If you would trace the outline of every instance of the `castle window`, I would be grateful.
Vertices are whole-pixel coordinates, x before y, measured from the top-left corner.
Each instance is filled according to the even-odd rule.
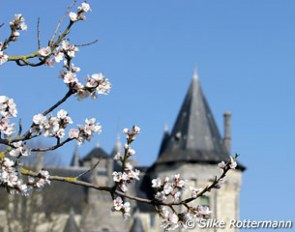
[[[209,207],[210,205],[210,200],[208,196],[201,196],[200,199],[200,205],[207,206]]]
[[[150,227],[153,228],[155,227],[155,214],[154,213],[150,213]]]
[[[190,186],[195,188],[197,185],[197,179],[196,178],[192,178],[189,180],[189,184],[188,182],[189,186]]]

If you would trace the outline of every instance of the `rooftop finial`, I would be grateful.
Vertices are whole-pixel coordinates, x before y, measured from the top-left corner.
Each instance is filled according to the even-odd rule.
[[[100,147],[100,144],[101,143],[97,142],[95,147],[98,148]]]
[[[198,78],[197,65],[195,65],[194,68],[193,78],[195,79],[199,79]]]
[[[166,121],[164,124],[164,132],[168,132],[169,130],[168,123]]]

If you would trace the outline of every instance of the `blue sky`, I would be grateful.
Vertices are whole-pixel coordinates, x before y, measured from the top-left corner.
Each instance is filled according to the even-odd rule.
[[[98,43],[92,46],[82,48],[73,62],[81,68],[81,78],[91,73],[102,72],[109,78],[113,85],[110,95],[100,97],[95,101],[88,99],[81,102],[72,99],[64,105],[76,124],[82,123],[85,117],[95,116],[103,125],[103,132],[91,142],[80,147],[81,155],[86,154],[98,142],[107,152],[111,151],[115,141],[117,132],[136,123],[143,129],[134,146],[137,152],[136,156],[139,164],[149,165],[156,159],[165,122],[172,127],[192,77],[194,65],[198,66],[200,80],[220,130],[223,134],[223,112],[232,111],[233,151],[241,153],[240,160],[248,169],[244,174],[241,195],[241,218],[246,219],[294,220],[294,200],[291,190],[295,188],[293,179],[295,115],[294,105],[295,99],[294,89],[295,63],[295,1],[256,0],[240,1],[235,0],[213,1],[187,0],[113,1],[89,1],[93,9],[85,22],[79,22],[72,31],[71,42],[78,44],[98,39]],[[53,68],[43,67],[38,69],[20,68],[10,63],[1,67],[0,93],[14,98],[18,106],[20,116],[27,127],[33,115],[40,112],[64,95],[66,88],[58,77],[60,66]],[[52,0],[46,6],[43,1],[31,0],[30,2],[13,0],[1,2],[0,22],[7,23],[0,31],[0,41],[4,39],[8,32],[7,25],[15,13],[23,13],[29,26],[28,31],[22,33],[19,41],[6,51],[10,55],[28,53],[37,48],[36,27],[37,17],[41,16],[41,38],[44,47],[69,1]],[[74,149],[74,144],[69,144],[58,151],[63,162],[69,162]]]

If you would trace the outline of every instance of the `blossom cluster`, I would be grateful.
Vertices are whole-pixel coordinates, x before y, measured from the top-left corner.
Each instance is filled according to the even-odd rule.
[[[17,109],[13,99],[5,96],[0,96],[0,116],[1,114],[0,123],[0,135],[2,135],[2,134],[7,138],[11,137],[15,132],[15,124],[13,123],[9,123],[9,119],[17,116]]]
[[[7,49],[9,42],[11,42],[16,41],[19,36],[20,36],[20,32],[18,31],[27,30],[27,25],[26,25],[24,17],[23,18],[22,14],[15,14],[15,15],[12,21],[11,20],[9,24],[11,31],[11,33],[9,37],[4,43],[0,42],[0,65],[1,65],[7,62],[9,56],[2,51],[6,49]]]
[[[17,141],[19,142],[15,142],[11,144],[13,147],[13,148],[9,153],[10,156],[16,157],[18,158],[22,156],[29,156],[31,153],[31,149],[27,146],[25,142],[21,141]]]
[[[161,226],[166,230],[174,230],[180,227],[180,228],[187,229],[188,221],[195,220],[202,218],[207,218],[210,216],[211,212],[207,205],[199,205],[195,206],[184,203],[180,203],[180,201],[187,191],[190,190],[191,200],[196,199],[204,194],[208,189],[206,191],[190,186],[188,186],[185,180],[181,179],[179,174],[177,174],[172,177],[166,177],[162,180],[163,179],[157,178],[152,180],[152,186],[155,190],[155,199],[160,202],[169,202],[169,205],[163,205],[158,208],[159,213],[162,218]],[[223,171],[223,175],[219,178],[214,181],[211,188],[220,188],[225,181],[225,173],[230,169],[235,169],[237,166],[236,158],[237,160],[238,154],[234,157],[230,157],[228,162],[221,161],[218,165]],[[184,211],[177,212],[171,203],[179,203],[185,206]]]
[[[96,119],[95,118],[87,119],[86,117],[85,122],[85,124],[84,125],[80,125],[79,124],[78,129],[70,129],[69,133],[69,137],[72,139],[76,139],[79,145],[86,141],[90,141],[93,136],[94,133],[101,133],[102,129],[100,123],[96,123]]]
[[[58,62],[58,63],[63,60],[64,56],[65,56],[70,59],[74,57],[75,57],[75,52],[79,50],[77,46],[73,45],[71,45],[67,39],[63,39],[60,44],[54,52],[54,47],[50,46],[44,47],[46,48],[41,48],[38,52],[41,57],[48,57],[52,54],[54,54],[54,59],[47,61],[47,63],[45,64],[52,66],[54,62]],[[71,23],[75,22],[79,20],[85,20],[86,18],[87,17],[83,14],[90,11],[91,11],[90,5],[88,3],[84,2],[77,8],[77,13],[73,12],[69,12],[69,16]]]
[[[162,218],[161,226],[166,230],[174,230],[179,227],[186,229],[187,221],[199,218],[207,218],[211,213],[208,207],[203,205],[192,206],[186,205],[185,211],[178,212],[171,206],[162,206],[158,208],[159,213]],[[155,199],[160,202],[173,202],[178,203],[183,196],[185,191],[189,189],[191,190],[191,196],[195,198],[197,197],[196,194],[199,190],[192,188],[188,188],[186,181],[181,178],[179,174],[177,174],[170,178],[168,176],[162,180],[159,178],[152,180],[152,186],[155,190]]]
[[[125,162],[124,172],[118,172],[114,171],[112,175],[113,177],[113,181],[118,184],[118,188],[119,187],[121,191],[126,192],[128,191],[128,184],[129,184],[134,180],[139,180],[140,171],[136,169],[133,170],[133,166],[129,163]]]
[[[167,198],[172,198],[173,201],[178,201],[180,198],[183,192],[186,188],[187,186],[186,181],[180,178],[180,174],[175,174],[172,178],[166,177],[163,182],[160,178],[154,179],[152,181],[152,187],[156,189],[156,193],[155,198],[158,200],[163,201],[169,199]]]
[[[15,38],[16,39],[20,35],[18,31],[27,30],[27,25],[26,25],[24,17],[23,18],[22,14],[15,14],[15,16],[13,20],[9,23],[12,33],[12,34]]]
[[[107,95],[110,91],[111,87],[111,83],[109,81],[104,75],[100,73],[96,73],[86,77],[86,85],[84,85],[78,80],[77,74],[80,70],[80,68],[75,66],[71,64],[70,60],[75,57],[75,53],[79,50],[77,46],[70,44],[68,40],[64,39],[61,43],[59,47],[54,51],[51,51],[51,47],[43,48],[39,50],[39,54],[44,57],[50,56],[53,52],[54,55],[54,58],[48,61],[47,60],[47,64],[52,66],[54,62],[61,62],[65,58],[64,62],[64,66],[65,70],[60,72],[60,76],[63,80],[65,84],[69,86],[69,88],[73,90],[78,98],[80,100],[90,96],[95,99],[97,94],[102,94]]]
[[[38,114],[33,116],[33,125],[30,131],[39,135],[42,135],[50,137],[63,138],[65,134],[65,129],[68,124],[72,124],[73,122],[71,118],[68,115],[67,111],[66,111],[62,109],[58,112],[56,117],[50,115],[48,118],[42,114]]]
[[[75,53],[79,50],[77,46],[70,44],[68,40],[64,39],[57,48],[53,52],[50,46],[43,48],[39,49],[39,55],[42,57],[48,57],[53,53],[54,57],[46,62],[46,65],[53,66],[54,62],[60,63],[64,59],[63,65],[65,69],[64,71],[61,71],[60,76],[63,80],[66,85],[75,93],[79,100],[83,99],[89,96],[95,99],[97,96],[97,94],[101,94],[106,95],[110,92],[111,84],[107,78],[101,73],[95,73],[86,77],[86,85],[82,84],[79,80],[77,74],[80,70],[80,68],[71,63],[71,59],[75,57]]]
[[[81,100],[85,98],[90,96],[92,99],[96,99],[97,95],[97,94],[101,94],[106,95],[110,92],[111,86],[111,84],[107,78],[101,73],[96,73],[86,77],[86,85],[83,85],[79,80],[76,73],[80,70],[78,67],[74,67],[72,66],[70,70],[64,71],[60,73],[60,77],[64,80],[64,83],[68,85],[70,89],[74,92],[78,99]]]
[[[140,171],[134,168],[128,160],[129,159],[135,154],[135,150],[131,148],[131,143],[135,140],[135,136],[140,133],[140,128],[137,126],[133,126],[131,130],[125,128],[123,131],[126,136],[126,140],[127,140],[126,144],[124,146],[124,153],[122,156],[119,152],[114,156],[114,160],[115,160],[121,163],[122,167],[122,171],[117,172],[117,171],[112,172],[113,180],[115,182],[115,186],[119,188],[122,192],[126,193],[128,190],[128,184],[136,180],[139,180]],[[129,216],[130,206],[129,202],[127,202],[123,203],[122,199],[118,196],[114,201],[114,205],[113,210],[122,211],[124,217]]]
[[[77,13],[73,12],[70,12],[69,15],[70,20],[73,22],[80,20],[84,20],[86,19],[86,15],[85,17],[84,13],[91,11],[91,7],[90,6],[87,2],[83,2],[77,9]]]
[[[124,219],[127,219],[130,214],[131,206],[130,208],[130,204],[131,203],[127,202],[124,203],[121,197],[117,196],[113,201],[113,205],[112,210],[115,211],[121,211],[123,215]]]
[[[1,158],[0,163],[0,185],[6,188],[7,192],[11,194],[14,194],[29,195],[33,190],[35,188],[39,189],[44,187],[46,184],[50,184],[50,180],[49,179],[50,177],[48,171],[42,170],[38,173],[37,177],[33,178],[34,177],[28,177],[26,181],[23,179],[21,174],[20,173],[20,166],[17,160],[15,161],[5,157],[6,158]]]
[[[229,158],[229,162],[227,163],[224,161],[221,162],[217,165],[222,169],[227,169],[225,168],[235,169],[237,167],[237,163],[236,160],[238,156],[237,154],[236,157],[231,157]]]
[[[196,207],[188,207],[187,211],[185,211],[178,213],[172,208],[160,206],[159,213],[162,218],[161,225],[165,230],[165,231],[172,230],[176,230],[177,228],[188,229],[190,229],[188,227],[192,221],[196,221],[203,218],[208,218],[212,212],[210,211],[208,206],[199,205]]]
[[[2,41],[1,43],[0,41],[0,65],[1,65],[7,62],[8,60],[8,55],[6,54],[2,51],[3,45]]]
[[[37,178],[31,177],[33,176],[28,176],[28,185],[32,186],[36,188],[42,188],[47,184],[49,185],[51,183],[50,178],[49,172],[46,170],[42,170],[38,173]]]
[[[57,112],[57,116],[55,117],[51,115],[47,117],[41,114],[34,115],[33,120],[33,125],[31,129],[31,133],[36,133],[37,135],[41,135],[49,137],[63,138],[65,135],[65,130],[68,125],[73,123],[72,119],[65,110],[62,109]],[[79,145],[85,141],[90,141],[94,133],[101,133],[102,129],[100,123],[97,123],[95,118],[86,119],[84,125],[78,125],[78,129],[72,127],[69,131],[69,138],[78,140]]]
[[[46,64],[49,66],[53,66],[54,62],[60,63],[66,56],[67,59],[71,59],[74,58],[77,51],[79,51],[79,48],[76,46],[72,44],[70,44],[68,39],[63,39],[57,48],[53,50],[53,48],[49,46],[39,49],[38,54],[42,57],[49,57],[52,53],[54,56],[54,58],[50,60],[48,60]]]

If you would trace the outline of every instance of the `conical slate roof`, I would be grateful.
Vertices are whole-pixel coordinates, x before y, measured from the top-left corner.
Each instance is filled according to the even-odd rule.
[[[228,159],[228,155],[218,129],[211,111],[202,90],[197,74],[195,73],[176,120],[174,127],[168,140],[165,144],[165,147],[161,149],[162,151],[156,163],[162,163],[182,161],[213,163]]]
[[[83,161],[91,160],[93,158],[107,158],[110,156],[98,145],[88,153],[83,159]]]
[[[170,138],[170,136],[167,126],[166,128],[165,126],[164,131],[161,144],[160,147],[158,155],[159,156],[164,152],[167,146],[167,144]]]
[[[65,227],[63,231],[64,232],[81,232],[81,231],[77,225],[74,217],[74,212],[75,211],[71,210],[70,214]]]
[[[140,220],[139,216],[135,216],[132,226],[130,230],[130,232],[145,232],[143,227],[141,219]]]
[[[76,147],[71,161],[70,166],[73,167],[79,167],[80,165],[80,157],[78,149],[78,147]]]

